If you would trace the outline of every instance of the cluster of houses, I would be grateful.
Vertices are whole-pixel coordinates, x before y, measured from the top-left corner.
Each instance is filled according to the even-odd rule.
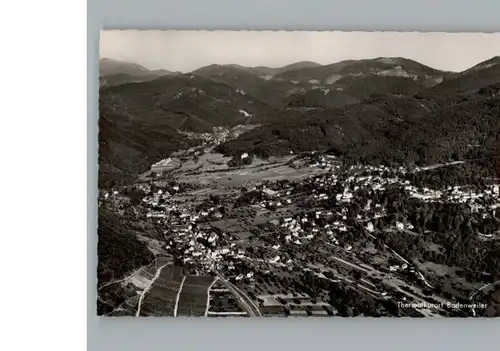
[[[343,208],[341,212],[333,213],[329,211],[316,211],[314,216],[299,216],[280,218],[282,219],[269,221],[286,232],[282,237],[284,241],[271,247],[278,252],[282,245],[289,244],[301,245],[321,234],[326,235],[331,245],[340,245],[337,237],[348,230],[345,223],[347,219],[347,208]],[[404,175],[407,171],[403,168],[393,169],[383,166],[378,167],[357,165],[344,169],[349,176],[342,180],[343,192],[336,194],[335,198],[338,203],[348,203],[352,201],[354,194],[358,189],[363,188],[374,190],[382,190],[391,185],[402,186],[409,192],[410,196],[428,200],[441,199],[441,192],[426,188],[418,188],[410,184],[410,181],[394,176],[381,176],[385,172]],[[261,190],[267,197],[256,205],[264,208],[285,206],[293,201],[289,197],[293,188],[275,190],[262,185]],[[311,196],[319,200],[328,200],[329,189],[340,181],[337,173],[329,172],[314,179],[319,186],[311,190]],[[357,215],[357,220],[364,223],[367,232],[375,232],[373,219],[384,216],[386,212],[382,205],[368,201],[362,212]],[[469,191],[461,191],[459,187],[455,187],[451,193],[449,201],[464,201],[476,198],[481,198],[482,194],[474,194]],[[336,162],[334,158],[329,159],[322,157],[317,165],[335,170],[341,168]],[[395,225],[395,229],[402,232],[406,230],[412,231],[415,227],[407,221],[397,221]],[[315,220],[331,217],[336,214],[337,220],[329,220],[321,226],[316,224]],[[499,195],[498,185],[494,185],[484,194]],[[408,269],[404,266],[390,266],[391,271]],[[280,260],[280,256],[278,255],[268,262],[277,264]],[[353,246],[344,244],[345,251],[351,251]]]
[[[237,137],[242,131],[240,130],[242,126],[238,125],[230,129],[223,127],[213,127],[212,132],[197,133],[189,132],[184,132],[187,136],[193,139],[197,139],[202,141],[202,145],[205,146],[212,147],[228,141],[229,140]],[[251,115],[241,109],[239,112],[243,114],[247,117]]]
[[[202,224],[206,219],[220,219],[224,217],[217,206],[195,210],[192,203],[182,204],[175,201],[175,194],[181,191],[179,186],[168,187],[167,192],[165,184],[157,184],[160,190],[143,198],[147,217],[165,224],[168,241],[165,249],[183,247],[182,259],[186,263],[200,264],[205,268],[221,267],[228,272],[235,271],[234,263],[239,260],[253,259],[246,256],[246,251],[238,247],[235,241],[229,240]],[[440,191],[424,188],[417,188],[408,181],[397,177],[382,177],[385,171],[405,173],[405,169],[401,168],[396,170],[385,167],[365,166],[356,166],[346,167],[339,164],[334,157],[322,156],[311,165],[329,170],[321,176],[314,178],[315,187],[311,190],[310,196],[317,200],[328,200],[331,195],[337,203],[347,204],[353,201],[356,191],[361,188],[381,191],[390,185],[401,185],[409,192],[410,196],[428,201],[441,201],[443,195]],[[339,238],[347,231],[348,209],[345,207],[335,211],[323,210],[314,210],[307,214],[298,214],[269,221],[276,226],[278,240],[269,248],[276,252],[263,262],[267,264],[291,267],[293,263],[280,251],[284,245],[302,245],[317,237],[325,237],[330,245],[340,246]],[[294,202],[294,185],[279,186],[262,185],[251,187],[250,191],[261,191],[264,199],[255,205],[263,209],[286,207]],[[488,188],[484,194],[477,194],[470,190],[457,186],[448,189],[447,200],[460,202],[481,200],[485,195],[499,199],[496,206],[500,206],[500,190],[497,184]],[[375,232],[373,219],[385,215],[385,208],[369,199],[366,205],[357,215],[357,220],[363,224],[368,232]],[[396,230],[402,231],[414,229],[411,223],[396,222]],[[391,272],[414,269],[405,264],[388,266]],[[236,272],[236,280],[253,279],[253,272],[242,273]],[[149,194],[152,188],[147,182],[135,185],[141,190]],[[165,167],[172,163],[171,158],[158,162],[153,167]],[[344,251],[352,251],[353,247],[342,239]],[[115,190],[104,194],[106,199],[119,193]],[[330,195],[333,186],[343,189],[336,194]],[[241,158],[249,157],[248,153],[242,153]],[[476,204],[477,209],[482,205]]]
[[[336,201],[348,203],[352,200],[353,196],[352,191],[356,191],[360,188],[375,190],[384,190],[387,186],[394,185],[403,186],[410,196],[425,201],[443,201],[445,196],[447,202],[464,203],[469,203],[473,212],[483,209],[490,209],[494,210],[500,206],[500,185],[496,184],[487,186],[484,192],[476,192],[472,187],[464,186],[460,186],[448,187],[445,191],[430,189],[426,187],[420,188],[410,184],[409,180],[402,179],[398,176],[388,177],[383,177],[380,175],[386,172],[390,172],[404,175],[409,172],[406,168],[400,167],[396,169],[392,169],[385,166],[376,167],[372,166],[357,165],[349,167],[348,172],[352,172],[352,175],[343,181],[344,189],[343,193],[336,194]],[[313,198],[320,200],[324,200],[329,199],[325,192],[321,192],[321,189],[325,189],[337,183],[339,178],[335,173],[335,171],[342,167],[333,160],[322,157],[321,162],[313,165],[323,166],[334,171],[334,172],[330,172],[315,180],[321,188],[313,190]],[[398,223],[397,230],[409,229],[413,229],[411,224],[404,224]],[[487,206],[482,204],[484,198],[497,199]],[[374,205],[380,209],[380,204]]]
[[[147,217],[158,219],[166,226],[165,233],[168,238],[167,244],[165,248],[168,250],[174,247],[181,247],[185,248],[182,254],[184,263],[192,263],[201,264],[207,271],[215,266],[223,265],[227,271],[235,270],[233,260],[245,258],[245,250],[238,248],[234,242],[227,242],[227,239],[222,240],[219,234],[211,230],[209,226],[198,225],[202,219],[211,218],[222,218],[223,216],[216,206],[198,211],[190,207],[175,203],[170,193],[163,190],[159,190],[152,196],[146,196],[143,201],[148,209]],[[251,279],[254,273],[248,273],[247,278]],[[174,186],[174,191],[179,191],[178,187]],[[206,244],[200,244],[200,239]],[[148,187],[142,190],[149,191]]]

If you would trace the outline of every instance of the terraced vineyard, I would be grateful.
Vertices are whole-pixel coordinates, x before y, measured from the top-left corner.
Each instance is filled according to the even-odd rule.
[[[150,289],[145,295],[141,307],[140,316],[173,316],[175,305],[177,295],[181,286],[182,276],[182,272],[180,268],[175,266],[166,266],[161,272],[159,276]]]
[[[111,315],[116,317],[121,316],[130,316],[134,315],[136,310],[137,310],[139,298],[139,295],[133,297],[128,299],[120,306],[113,311]]]
[[[178,303],[177,316],[185,316],[189,317],[198,316],[204,316],[206,311],[208,299],[208,290],[215,278],[212,276],[187,276],[185,280],[181,291],[179,297]]]

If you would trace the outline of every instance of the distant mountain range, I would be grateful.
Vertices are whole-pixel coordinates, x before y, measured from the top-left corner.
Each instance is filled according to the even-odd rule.
[[[496,83],[500,82],[500,56],[497,56],[478,64],[462,72],[449,77],[441,84],[435,86],[433,90],[438,93],[472,93],[480,89]]]
[[[193,71],[192,73],[196,75],[205,76],[212,76],[234,72],[237,70],[247,72],[255,75],[262,76],[274,76],[290,71],[312,68],[317,67],[321,67],[321,65],[317,63],[308,61],[299,62],[284,66],[283,67],[273,68],[265,66],[249,67],[234,64],[222,65],[215,64],[203,67]]]
[[[99,73],[100,83],[101,86],[109,86],[132,82],[138,82],[150,80],[163,76],[179,74],[179,72],[172,72],[163,69],[157,70],[150,70],[143,66],[135,63],[126,62],[103,57],[100,61]]]
[[[498,144],[500,127],[498,116],[500,112],[500,57],[495,57],[459,73],[440,71],[411,60],[402,58],[378,58],[366,60],[350,60],[323,66],[313,62],[300,62],[279,68],[259,67],[246,67],[238,65],[210,65],[188,73],[172,72],[164,70],[150,70],[137,64],[107,59],[100,60],[100,185],[128,181],[171,152],[192,144],[180,131],[206,132],[217,126],[231,127],[240,124],[260,124],[261,126],[218,148],[223,153],[251,152],[262,156],[315,149],[328,149],[344,157],[369,162],[398,162],[422,163],[468,156],[473,152],[467,145],[483,144],[482,156],[494,153]]]
[[[354,77],[374,75],[381,76],[389,76],[411,78],[417,80],[430,80],[432,84],[438,82],[442,79],[451,75],[453,73],[440,71],[411,60],[402,58],[389,58],[384,57],[380,58],[359,60],[348,60],[328,65],[321,66],[307,67],[287,71],[280,73],[275,77],[279,79],[292,80],[322,84],[332,84],[346,77]]]

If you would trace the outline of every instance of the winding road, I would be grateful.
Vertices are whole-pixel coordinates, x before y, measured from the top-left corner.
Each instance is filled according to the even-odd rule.
[[[248,314],[252,317],[258,316],[259,317],[263,316],[258,307],[249,296],[235,286],[230,282],[216,270],[216,261],[211,257],[207,253],[206,258],[211,261],[214,267],[213,270],[217,277],[226,288],[231,291],[240,302],[245,309],[247,310]],[[195,239],[194,241],[196,246],[199,248],[199,244]],[[203,252],[205,251],[199,250]]]
[[[186,276],[184,275],[181,281],[178,292],[177,292],[174,309],[174,317],[177,317],[177,313],[178,309],[179,299],[184,283],[186,279]]]
[[[259,317],[263,316],[258,307],[247,295],[235,286],[230,282],[225,279],[219,272],[215,271],[218,278],[222,283],[225,286],[235,295],[251,317]]]
[[[482,286],[471,294],[469,299],[470,299],[472,303],[474,303],[473,298],[474,300],[475,295],[481,291],[489,287],[497,284],[500,283],[500,280],[494,281],[496,282],[486,284]],[[473,306],[471,306],[471,310],[473,314],[474,318],[476,316],[476,312]]]
[[[210,292],[212,288],[212,287],[218,280],[217,276],[212,282],[208,288],[207,289],[207,300],[206,304],[205,317],[208,316],[210,305]]]

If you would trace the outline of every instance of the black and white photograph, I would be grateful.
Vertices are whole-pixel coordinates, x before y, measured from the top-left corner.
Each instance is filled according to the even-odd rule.
[[[408,32],[125,30],[101,30],[99,53],[98,219],[97,314],[101,316],[164,317],[294,317],[315,318],[354,317],[500,317],[500,33],[430,33]]]

